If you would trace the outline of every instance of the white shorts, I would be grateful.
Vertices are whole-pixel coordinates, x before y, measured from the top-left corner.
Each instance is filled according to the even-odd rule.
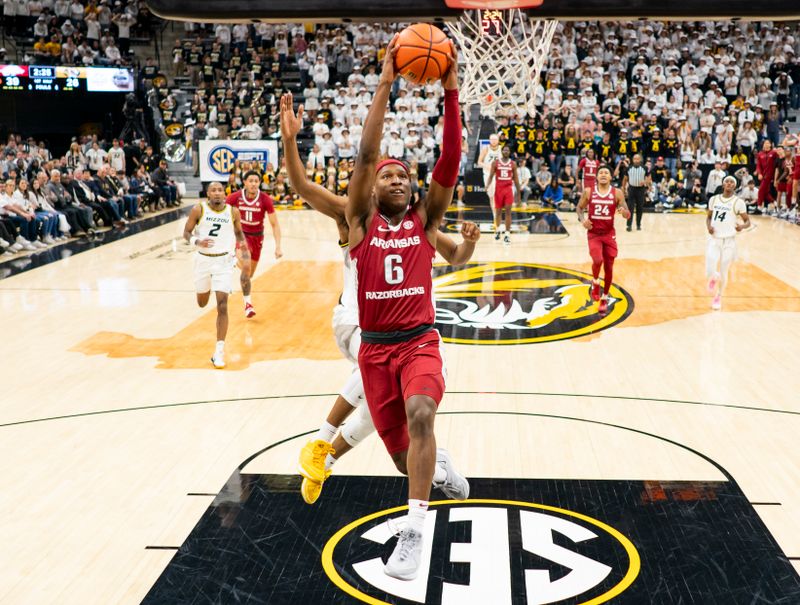
[[[356,365],[358,362],[358,357],[361,341],[361,330],[357,325],[347,324],[334,324],[334,333],[337,346],[344,356],[344,357]]]
[[[207,256],[197,252],[194,259],[194,278],[196,293],[204,293],[212,290],[230,294],[232,290],[234,268],[236,264],[236,254],[228,254],[220,256]]]

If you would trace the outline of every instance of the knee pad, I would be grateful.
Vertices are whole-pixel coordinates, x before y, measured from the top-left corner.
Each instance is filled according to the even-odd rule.
[[[341,431],[342,438],[352,447],[356,446],[372,433],[376,431],[367,405],[361,405],[346,423],[342,426]]]

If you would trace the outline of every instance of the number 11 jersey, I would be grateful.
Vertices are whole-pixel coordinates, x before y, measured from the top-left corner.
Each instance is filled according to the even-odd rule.
[[[412,330],[423,325],[433,325],[435,316],[432,288],[432,265],[436,250],[428,240],[423,223],[415,209],[410,209],[398,225],[392,226],[386,217],[378,213],[374,216],[363,240],[350,251],[357,286],[359,325],[362,331],[387,333]]]

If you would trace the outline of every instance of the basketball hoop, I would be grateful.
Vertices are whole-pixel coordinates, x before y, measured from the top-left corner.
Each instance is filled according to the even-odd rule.
[[[465,75],[461,88],[460,96],[466,104],[481,104],[481,114],[494,118],[501,104],[524,106],[529,116],[536,115],[535,92],[541,71],[548,56],[552,39],[558,25],[557,20],[542,20],[531,18],[519,9],[505,10],[479,10],[465,11],[458,20],[448,25],[450,33],[457,41],[463,57]]]

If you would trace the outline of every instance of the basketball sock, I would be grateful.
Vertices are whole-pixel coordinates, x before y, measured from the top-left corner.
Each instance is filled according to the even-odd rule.
[[[408,516],[408,523],[410,528],[421,534],[423,534],[425,517],[428,507],[428,501],[409,499],[408,502],[409,509]]]
[[[219,340],[221,341],[217,341],[216,346],[216,351],[218,352],[222,352],[224,349],[224,344],[225,344],[223,340]]]
[[[331,454],[326,455],[325,466],[325,470],[329,469],[334,465],[337,460],[338,459],[334,458]]]
[[[434,471],[433,478],[433,482],[439,484],[443,483],[447,478],[447,474],[446,470],[442,465],[436,464]]]
[[[325,421],[317,433],[314,439],[317,440],[321,440],[330,443],[332,442],[338,428]]]
[[[252,304],[251,297],[251,295],[244,295],[244,300],[245,304]]]

